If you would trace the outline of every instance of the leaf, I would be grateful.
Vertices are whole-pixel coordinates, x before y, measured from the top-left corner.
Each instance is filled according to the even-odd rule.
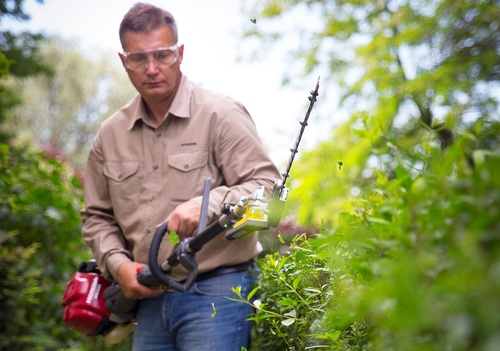
[[[293,305],[295,302],[295,300],[291,298],[287,297],[287,298],[282,299],[279,301],[278,302],[280,305],[285,306]]]
[[[305,288],[304,290],[311,292],[315,294],[321,294],[321,291],[317,289],[313,288]]]
[[[282,324],[286,326],[289,326],[293,324],[294,322],[295,324],[295,318],[287,318],[289,319],[282,320],[281,323]]]
[[[247,299],[247,300],[251,300],[252,298],[260,288],[258,285],[257,287],[256,287],[248,294]]]
[[[49,206],[45,212],[45,214],[46,216],[55,220],[60,221],[63,219],[63,216],[59,210],[51,206],[50,207]]]
[[[241,291],[241,286],[235,286],[237,287],[232,287],[231,290],[234,294],[235,293],[238,297],[242,298]]]
[[[262,313],[264,314],[255,314],[247,320],[252,321],[266,320],[270,318],[278,318],[278,316],[274,314],[266,313]]]
[[[175,231],[170,231],[168,234],[171,245],[173,246],[177,245],[180,241],[179,237]]]
[[[280,271],[283,267],[285,264],[287,260],[287,258],[285,257],[281,257],[280,260],[277,261],[277,270]]]
[[[371,216],[367,217],[367,219],[370,223],[374,223],[386,225],[390,225],[392,224],[388,221],[382,218],[376,217],[370,217]]]
[[[302,276],[298,276],[300,277],[295,278],[292,284],[293,288],[296,289],[297,289],[297,288],[299,284],[302,279]]]
[[[285,242],[280,232],[278,235],[278,238],[281,244],[285,244]]]
[[[253,304],[253,305],[256,309],[261,310],[264,308],[264,304],[259,300],[255,300]]]
[[[296,314],[297,314],[296,310],[292,310],[292,311],[286,313],[283,315],[291,317],[296,318]]]
[[[211,303],[213,311],[211,315],[212,319],[213,318],[216,316],[218,309],[216,308],[214,303]]]

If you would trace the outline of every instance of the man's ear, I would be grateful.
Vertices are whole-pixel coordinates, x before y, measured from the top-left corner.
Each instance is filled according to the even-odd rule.
[[[127,69],[125,65],[125,60],[122,53],[118,53],[119,56],[123,66],[125,69],[126,71]]]
[[[183,44],[179,46],[178,49],[179,63],[182,63],[184,51],[184,44]]]

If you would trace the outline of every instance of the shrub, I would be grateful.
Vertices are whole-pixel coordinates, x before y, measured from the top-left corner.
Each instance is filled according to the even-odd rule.
[[[327,267],[325,259],[320,257],[319,253],[322,249],[316,240],[310,239],[305,234],[295,236],[290,245],[289,252],[285,255],[281,255],[277,252],[269,254],[258,260],[260,271],[260,278],[258,286],[246,297],[242,297],[238,288],[233,289],[237,296],[234,300],[250,304],[256,309],[255,315],[250,318],[254,323],[252,349],[259,350],[304,350],[311,346],[319,347],[327,345],[331,336],[324,328],[323,324],[328,303],[331,297],[330,283],[331,277],[331,272]]]
[[[338,227],[331,230],[328,241],[335,258],[329,261],[333,270],[331,307],[328,312],[329,328],[342,332],[333,350],[360,348],[368,350],[455,350],[494,350],[500,342],[500,208],[500,156],[494,152],[478,150],[468,159],[463,152],[462,139],[454,146],[430,156],[425,171],[416,176],[401,164],[391,179],[379,173],[376,186],[357,203],[352,213],[341,213]],[[353,327],[362,325],[365,337],[355,340],[352,334]]]

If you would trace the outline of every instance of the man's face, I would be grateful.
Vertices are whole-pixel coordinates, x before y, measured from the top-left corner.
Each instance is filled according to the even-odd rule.
[[[148,103],[173,97],[180,82],[181,75],[180,66],[183,56],[183,44],[177,48],[174,45],[176,44],[167,26],[163,26],[158,29],[154,30],[147,34],[143,33],[128,32],[124,34],[122,42],[125,53],[119,55],[132,83],[137,90]],[[170,47],[170,51],[165,49]]]

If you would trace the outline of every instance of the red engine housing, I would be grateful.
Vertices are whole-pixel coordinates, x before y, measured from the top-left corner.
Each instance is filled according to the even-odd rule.
[[[64,309],[63,319],[65,324],[74,329],[88,336],[92,336],[102,334],[114,324],[109,320],[110,312],[106,307],[103,292],[111,283],[105,279],[94,267],[91,272],[85,271],[89,268],[83,264],[68,283],[62,301],[62,305]]]

